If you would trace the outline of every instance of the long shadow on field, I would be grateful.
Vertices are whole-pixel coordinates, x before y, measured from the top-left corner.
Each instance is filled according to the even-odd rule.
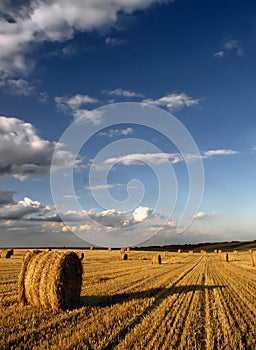
[[[95,296],[91,295],[85,295],[80,297],[80,307],[85,306],[92,306],[90,307],[99,306],[103,306],[103,307],[112,305],[120,303],[121,304],[130,300],[135,299],[141,299],[153,297],[157,299],[161,298],[162,299],[170,296],[174,294],[180,294],[187,293],[193,291],[200,291],[204,292],[206,289],[209,290],[220,288],[220,289],[225,288],[225,286],[219,285],[208,286],[202,285],[190,285],[186,286],[174,286],[170,288],[154,288],[143,291],[136,292],[130,293],[119,293],[112,295]]]

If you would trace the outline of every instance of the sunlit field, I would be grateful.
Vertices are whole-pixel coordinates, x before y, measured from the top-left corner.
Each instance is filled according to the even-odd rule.
[[[248,251],[235,253],[229,252],[229,262],[222,261],[219,254],[213,252],[204,254],[200,253],[161,253],[162,264],[152,264],[152,257],[158,252],[129,251],[127,261],[119,261],[120,251],[94,250],[84,250],[82,291],[79,305],[74,310],[62,311],[44,310],[36,307],[19,305],[17,301],[18,289],[17,282],[24,250],[14,250],[14,255],[8,259],[0,258],[0,349],[164,349],[256,349],[256,267],[252,266],[251,256]]]

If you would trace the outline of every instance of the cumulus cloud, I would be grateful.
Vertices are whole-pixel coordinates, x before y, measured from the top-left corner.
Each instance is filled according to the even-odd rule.
[[[239,152],[234,150],[226,149],[217,149],[215,150],[209,150],[204,153],[205,156],[207,157],[223,155],[231,155],[238,154]]]
[[[99,132],[98,135],[101,136],[106,136],[111,138],[113,137],[117,137],[130,135],[135,131],[131,128],[129,127],[125,129],[110,129],[106,131]]]
[[[10,118],[3,116],[0,119],[0,176],[12,176],[21,180],[28,178],[30,175],[45,174],[49,173],[51,165],[52,156],[56,146],[56,143],[44,139],[39,136],[37,131],[33,125],[17,118]],[[52,170],[69,167],[73,164],[73,154],[65,150],[60,148],[57,154],[56,161],[52,166]],[[75,165],[78,165],[80,161],[78,159]]]
[[[103,92],[108,94],[109,95],[123,97],[129,98],[136,97],[141,97],[144,95],[135,92],[133,91],[123,89],[119,88],[116,89],[107,91],[108,90],[104,90]]]
[[[92,1],[76,0],[72,1],[66,0],[51,0],[47,1],[39,0],[37,1],[23,2],[23,6],[13,5],[9,2],[6,2],[2,9],[3,14],[0,20],[0,66],[7,72],[11,73],[14,71],[27,71],[28,67],[26,59],[26,54],[37,44],[42,43],[47,41],[52,42],[63,42],[71,39],[75,36],[76,32],[84,32],[103,28],[107,29],[114,25],[120,12],[130,14],[135,11],[144,9],[154,3],[161,3],[168,2],[168,0],[138,0],[128,1],[122,0],[106,1],[96,0]]]
[[[133,214],[133,218],[135,222],[141,222],[145,220],[151,215],[152,211],[152,209],[148,207],[139,206],[139,207],[134,210]]]
[[[175,109],[185,107],[190,107],[199,104],[200,100],[201,99],[196,99],[191,97],[184,93],[179,93],[181,94],[175,93],[171,93],[173,94],[168,94],[157,99],[144,99],[143,102],[149,104],[166,107],[166,108],[171,109]]]
[[[7,204],[0,207],[0,220],[19,220],[23,219],[28,218],[28,216],[32,214],[43,215],[50,210],[50,207],[44,206],[39,202],[38,201],[34,201],[27,197],[25,197],[24,200]]]
[[[59,96],[54,98],[56,104],[59,109],[72,115],[75,121],[82,120],[80,121],[91,122],[95,124],[99,124],[101,120],[101,112],[96,110],[92,110],[92,111],[84,107],[91,104],[95,104],[99,101],[98,100],[88,95],[76,94],[69,98],[63,96]]]

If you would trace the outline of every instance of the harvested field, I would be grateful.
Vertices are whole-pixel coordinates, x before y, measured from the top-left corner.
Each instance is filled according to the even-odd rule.
[[[158,252],[146,252],[148,260],[143,260],[144,252],[130,251],[128,261],[119,261],[120,251],[113,251],[110,255],[107,250],[86,251],[86,258],[82,260],[83,273],[81,296],[78,308],[71,310],[44,310],[37,307],[19,305],[17,300],[18,292],[17,280],[22,264],[23,250],[16,250],[11,259],[0,259],[0,309],[1,313],[0,340],[0,349],[105,349],[168,349],[256,349],[256,270],[252,265],[250,253],[239,251],[238,255],[230,254],[229,262],[221,261],[217,254],[211,253],[204,255],[195,252],[193,255],[176,253],[162,254],[162,265],[151,264],[152,257]]]

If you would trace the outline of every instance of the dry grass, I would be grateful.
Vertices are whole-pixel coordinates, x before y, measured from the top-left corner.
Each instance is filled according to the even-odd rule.
[[[62,309],[68,309],[76,306],[80,294],[82,278],[82,269],[81,262],[77,254],[73,252],[68,252],[48,251],[44,252],[38,251],[27,251],[24,255],[22,268],[18,280],[18,301],[24,305],[29,304],[35,306],[39,306],[43,308]]]
[[[151,256],[160,254],[156,252],[130,251],[128,260],[124,263],[118,260],[121,251],[115,250],[110,254],[105,250],[86,251],[87,258],[83,262],[84,271],[79,305],[76,309],[68,310],[59,309],[55,311],[31,306],[21,307],[17,302],[17,278],[23,262],[23,250],[15,250],[15,255],[10,259],[0,259],[0,349],[47,349],[60,350],[75,349],[96,350],[111,349],[120,350],[159,349],[163,350],[180,349],[196,350],[256,349],[256,333],[255,329],[256,309],[255,300],[256,278],[255,269],[251,264],[251,255],[246,252],[239,251],[239,256],[234,258],[233,253],[228,264],[219,261],[219,256],[209,252],[206,259],[200,253],[194,252],[193,256],[186,254],[171,253],[161,266],[151,265]],[[150,261],[141,261],[143,255],[150,257]]]

